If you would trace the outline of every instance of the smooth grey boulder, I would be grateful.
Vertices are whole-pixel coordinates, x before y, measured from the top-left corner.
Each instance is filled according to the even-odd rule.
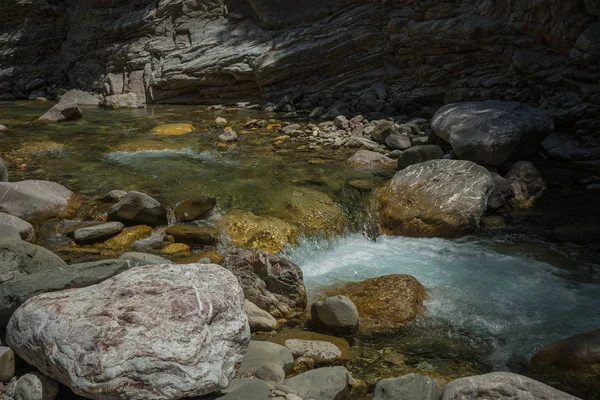
[[[514,190],[508,181],[504,178],[495,172],[490,172],[491,175],[494,182],[494,189],[491,194],[488,200],[487,209],[489,211],[495,211],[500,209],[509,207],[511,201],[515,196]]]
[[[102,196],[102,201],[109,203],[115,203],[121,200],[127,193],[127,191],[119,190],[112,190],[103,197]]]
[[[512,165],[505,177],[514,192],[513,204],[519,207],[526,208],[530,207],[538,200],[542,197],[547,187],[536,168],[531,162],[524,161],[520,161]]]
[[[8,382],[14,377],[15,373],[15,355],[13,351],[8,347],[4,346],[0,346],[0,382]]]
[[[102,241],[109,238],[114,236],[121,232],[124,227],[123,223],[116,221],[114,222],[109,222],[101,224],[77,229],[73,232],[74,241],[78,243],[90,243],[95,242]]]
[[[5,400],[52,400],[57,396],[59,389],[58,383],[38,372],[30,372],[18,378],[13,379],[11,382],[6,388],[3,394]]]
[[[34,239],[35,235],[34,229],[32,225],[26,221],[22,219],[0,211],[0,225],[7,225],[13,227],[19,234],[21,239],[26,241],[30,241]]]
[[[47,270],[54,270],[62,268],[66,266],[65,262],[59,257],[50,251],[42,247],[27,242],[20,239],[20,237],[14,238],[6,238],[0,239],[0,284],[22,277]]]
[[[79,105],[98,106],[101,100],[96,96],[78,89],[72,89],[63,94],[60,98],[60,102],[65,103],[73,103]]]
[[[21,239],[21,237],[18,230],[14,227],[10,225],[0,224],[0,239]]]
[[[319,328],[337,335],[348,336],[358,332],[359,328],[359,315],[356,307],[350,299],[344,296],[333,296],[325,299],[316,301],[311,307],[311,320],[314,325]]]
[[[207,397],[206,400],[270,400],[270,389],[267,383],[259,379],[242,378],[240,379],[234,379],[228,387],[220,392],[222,394]]]
[[[527,106],[517,102],[505,102],[489,100],[481,102],[470,102],[450,104],[439,109],[432,119],[431,126],[437,136],[450,143],[457,158],[472,161],[480,164],[492,166],[499,166],[508,161],[528,156],[536,151],[540,144],[555,128],[551,116],[545,111]]]
[[[120,255],[118,259],[129,261],[132,267],[137,266],[150,265],[165,264],[169,264],[171,261],[163,257],[147,253],[137,252],[127,252]]]
[[[372,400],[438,400],[440,395],[438,385],[433,380],[428,377],[412,373],[393,379],[385,379],[378,382],[375,389]]]
[[[442,149],[437,145],[422,145],[420,146],[414,146],[406,150],[401,152],[398,158],[398,169],[401,170],[411,165],[417,164],[423,162],[436,159],[442,159],[444,154]]]
[[[35,122],[44,124],[57,123],[65,121],[74,120],[82,118],[83,113],[79,107],[76,103],[63,102],[61,101],[55,105],[44,114],[35,121]]]
[[[282,366],[276,363],[267,363],[257,369],[255,373],[256,377],[262,380],[267,381],[281,383],[285,380],[285,372]]]
[[[119,94],[111,95],[107,96],[100,101],[100,105],[105,108],[113,109],[128,108],[145,108],[145,99],[140,98],[136,93],[126,93],[124,94]]]
[[[285,347],[278,344],[264,341],[258,341],[252,340],[250,343],[241,363],[239,371],[241,375],[250,373],[253,374],[260,368],[270,363],[274,363],[280,365],[286,373],[291,373],[293,366],[294,358],[290,350]]]
[[[24,275],[0,284],[0,326],[5,327],[15,310],[30,298],[43,293],[90,286],[101,282],[128,269],[131,265],[127,260],[107,260],[69,265],[51,268],[27,275]]]
[[[354,155],[347,160],[347,163],[353,165],[358,165],[381,164],[386,164],[393,163],[394,160],[380,153],[368,150],[358,150]]]
[[[397,130],[394,123],[390,121],[379,121],[375,123],[374,128],[372,129],[370,134],[372,139],[376,142],[382,143],[384,137],[393,133],[397,132]]]
[[[580,400],[578,398],[553,388],[540,382],[534,380],[517,374],[505,372],[494,372],[487,374],[461,378],[448,383],[443,390],[440,400],[502,400],[506,399],[517,400]]]
[[[481,218],[486,210],[488,199],[494,188],[493,178],[486,169],[470,161],[441,159],[428,161],[410,166],[398,172],[392,179],[378,194],[378,209],[382,228],[385,234],[427,237],[441,236],[446,237],[459,236],[477,229]]]
[[[76,196],[69,190],[65,187],[55,182],[39,180],[27,180],[18,182],[0,182],[0,211],[20,218],[29,222],[41,222],[53,218],[68,218],[74,214],[78,205]]]
[[[351,374],[345,367],[335,366],[315,369],[285,380],[284,384],[297,391],[298,395],[303,399],[324,400],[340,400],[348,398],[353,384],[353,379]]]
[[[382,142],[388,149],[395,150],[404,150],[409,149],[412,145],[410,138],[406,134],[398,132],[394,132],[384,131],[381,135]]]
[[[261,309],[253,303],[246,299],[244,302],[244,308],[246,313],[248,317],[250,328],[252,332],[261,331],[269,331],[273,329],[277,326],[278,322],[271,314],[266,311]]]
[[[8,171],[7,167],[3,159],[0,156],[0,182],[8,182],[9,178]]]
[[[14,313],[7,328],[7,342],[20,357],[46,375],[69,387],[77,394],[92,399],[172,399],[205,395],[228,387],[249,343],[250,332],[243,308],[243,292],[234,275],[220,266],[211,264],[176,264],[135,267],[91,287],[43,294],[30,299]]]
[[[108,219],[111,220],[144,224],[154,227],[163,225],[167,225],[168,221],[166,209],[155,199],[143,193],[135,191],[131,191],[126,194],[119,202],[113,205],[108,213]]]

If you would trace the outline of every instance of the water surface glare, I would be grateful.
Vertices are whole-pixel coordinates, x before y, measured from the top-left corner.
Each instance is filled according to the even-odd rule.
[[[426,312],[419,325],[439,326],[442,320],[454,327],[453,332],[466,332],[491,345],[491,351],[485,356],[495,369],[509,369],[513,363],[523,363],[536,351],[553,341],[600,327],[600,298],[598,294],[599,284],[573,281],[561,276],[564,271],[548,263],[539,261],[527,256],[501,254],[492,249],[484,239],[472,237],[454,240],[381,236],[374,242],[358,233],[331,241],[305,241],[297,248],[288,250],[288,255],[302,268],[309,292],[315,293],[322,287],[349,281],[358,281],[389,274],[408,274],[417,278],[429,291],[430,297],[426,302]]]

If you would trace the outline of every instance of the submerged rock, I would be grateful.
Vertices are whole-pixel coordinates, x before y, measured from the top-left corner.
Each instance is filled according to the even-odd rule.
[[[534,354],[531,360],[533,365],[539,368],[546,368],[551,367],[569,370],[586,369],[593,366],[600,366],[600,329],[573,336],[560,340],[545,347],[541,350]],[[600,371],[596,374],[600,376]]]
[[[187,244],[191,244],[212,245],[218,242],[219,236],[219,232],[216,228],[208,226],[197,226],[175,225],[167,228],[164,234],[173,236],[176,242],[179,242]]]
[[[580,400],[575,397],[534,380],[517,374],[505,372],[494,372],[486,374],[468,377],[458,379],[451,382],[446,385],[441,396],[440,400],[479,400],[488,399],[499,400],[503,399],[520,400],[540,399],[555,400]]]
[[[284,384],[297,391],[298,395],[303,399],[324,400],[331,400],[346,399],[351,391],[354,381],[349,371],[345,368],[340,366],[330,367],[321,368],[309,371],[288,379],[284,381]]]
[[[335,296],[314,302],[311,307],[311,320],[314,325],[324,330],[329,331],[336,335],[349,336],[359,331],[359,316],[358,311],[352,300],[344,296]]]
[[[488,199],[492,192],[494,184],[490,174],[486,169],[469,161],[455,160],[432,160],[410,166],[397,173],[394,177],[378,194],[378,210],[383,230],[385,234],[425,237],[448,236],[457,236],[471,232],[479,226],[479,222],[487,207]]]
[[[55,218],[69,218],[74,215],[80,203],[79,199],[69,190],[60,184],[48,181],[34,180],[28,180],[17,182],[0,182],[0,211],[17,217],[32,223],[42,222],[48,219]]]
[[[126,194],[119,202],[112,206],[108,214],[109,220],[117,220],[125,222],[132,222],[144,224],[154,227],[162,225],[167,225],[168,221],[166,209],[155,199],[141,192],[131,191]]]
[[[412,373],[393,379],[385,379],[377,383],[372,400],[439,400],[440,395],[438,385],[431,378],[421,375]]]
[[[34,229],[32,225],[26,221],[22,219],[0,211],[0,225],[7,225],[12,227],[16,229],[22,239],[26,241],[31,241],[35,238],[35,233]]]
[[[204,218],[213,210],[217,203],[216,197],[201,197],[199,198],[185,200],[177,204],[174,209],[174,213],[177,220],[183,222],[189,222]]]
[[[366,335],[377,334],[391,332],[406,325],[420,315],[424,310],[423,302],[428,296],[426,289],[413,277],[409,275],[387,275],[381,277],[369,279],[361,282],[353,282],[326,290],[327,294],[347,296],[355,305],[360,319],[360,333]]]
[[[19,356],[42,372],[69,387],[77,394],[93,399],[119,398],[136,399],[173,399],[203,395],[228,387],[249,343],[250,333],[243,307],[243,292],[234,276],[222,267],[208,264],[137,266],[95,286],[39,295],[29,300],[15,312],[7,328],[7,341]],[[76,336],[71,332],[82,332]]]
[[[151,134],[163,136],[175,136],[187,134],[194,130],[194,125],[187,123],[176,123],[172,124],[166,124],[157,126],[153,128],[150,132]]]
[[[514,193],[514,197],[511,202],[516,206],[523,208],[530,208],[538,200],[542,197],[546,189],[546,185],[536,168],[532,163],[525,161],[514,163],[505,177],[509,183]]]
[[[57,123],[65,121],[74,120],[82,118],[82,111],[76,103],[63,102],[61,101],[50,109],[44,114],[35,121],[35,122],[44,124]]]
[[[540,144],[554,129],[554,124],[549,114],[545,111],[527,106],[517,102],[505,102],[489,100],[481,102],[472,102],[449,104],[439,109],[431,121],[432,128],[439,137],[450,143],[457,158],[468,160],[481,164],[493,166],[499,166],[510,160],[520,157],[526,157],[537,149]]]
[[[348,164],[359,165],[384,164],[389,164],[394,162],[394,160],[380,153],[368,150],[359,150],[351,157],[347,161]]]
[[[112,250],[119,251],[124,250],[129,248],[138,240],[148,237],[152,234],[152,227],[145,225],[140,225],[138,226],[128,227],[123,229],[120,233],[102,243],[100,246]]]

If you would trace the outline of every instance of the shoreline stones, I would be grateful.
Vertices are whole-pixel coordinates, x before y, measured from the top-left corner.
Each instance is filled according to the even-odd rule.
[[[48,376],[68,386],[76,393],[91,399],[124,398],[135,400],[150,399],[171,399],[204,395],[227,387],[233,378],[251,337],[243,307],[243,292],[234,275],[220,266],[208,264],[138,266],[91,287],[43,294],[30,299],[14,313],[7,328],[7,341],[19,356]],[[71,332],[83,332],[75,336]]]
[[[428,161],[410,166],[398,172],[386,186],[378,192],[378,210],[384,234],[423,237],[451,237],[469,233],[478,228],[480,220],[486,210],[488,199],[494,188],[494,182],[489,172],[484,168],[469,161],[444,159]]]
[[[337,335],[348,336],[358,332],[359,328],[359,316],[357,308],[349,298],[344,296],[334,296],[314,302],[311,307],[311,320],[314,325],[319,328]]]
[[[131,93],[110,95],[105,97],[100,101],[100,105],[105,108],[113,109],[128,108],[145,108],[145,99],[141,99],[136,93],[129,92]]]
[[[380,153],[368,150],[359,150],[351,157],[347,161],[348,164],[355,165],[364,165],[383,164],[387,164],[394,163],[394,160]]]
[[[514,196],[511,201],[514,206],[521,208],[529,208],[542,197],[547,187],[534,165],[531,162],[521,161],[512,165],[505,177],[512,189]]]
[[[329,364],[338,360],[342,355],[342,351],[334,344],[328,341],[314,340],[289,339],[285,341],[285,345],[292,353],[296,358],[303,357],[312,359],[316,365],[323,364]]]
[[[250,328],[252,332],[261,331],[269,331],[274,329],[278,326],[278,321],[269,313],[267,311],[263,310],[250,301],[245,298],[244,305],[244,309],[248,317]]]
[[[0,225],[6,225],[14,227],[18,231],[21,238],[22,239],[29,242],[35,238],[35,232],[33,226],[28,222],[22,219],[12,215],[0,211]]]
[[[65,121],[69,121],[79,119],[81,119],[83,115],[82,111],[76,103],[72,103],[66,102],[61,101],[48,110],[48,111],[36,120],[35,121],[36,123],[47,124],[57,123]]]
[[[398,157],[398,169],[401,170],[410,166],[416,164],[427,161],[437,159],[442,159],[444,154],[442,149],[437,145],[428,145],[424,145],[414,146],[406,150],[401,152]]]
[[[154,227],[163,225],[167,225],[168,221],[166,209],[155,199],[141,192],[131,191],[126,194],[118,203],[114,204],[108,214],[108,219],[113,220],[118,220],[124,222],[132,222],[144,224]]]
[[[440,393],[437,383],[428,377],[412,373],[393,379],[385,379],[378,382],[375,388],[372,400],[439,400]]]
[[[297,395],[304,399],[325,400],[334,400],[347,398],[351,392],[354,381],[351,374],[346,368],[339,366],[329,367],[321,368],[309,371],[285,380],[284,384],[297,391]]]
[[[78,243],[88,243],[100,241],[105,240],[114,236],[121,232],[124,228],[124,224],[120,222],[108,222],[101,224],[77,229],[73,233],[74,241]]]

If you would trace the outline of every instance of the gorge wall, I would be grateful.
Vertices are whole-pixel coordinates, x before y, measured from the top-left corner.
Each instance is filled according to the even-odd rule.
[[[353,107],[361,102],[380,101],[401,111],[412,104],[440,104],[464,100],[494,99],[515,99],[548,109],[561,119],[570,120],[597,115],[600,98],[600,0],[228,0],[0,0],[0,99],[26,98],[39,89],[51,96],[60,87],[74,87],[111,94],[133,91],[146,97],[148,102],[189,103],[217,103],[240,100],[275,102],[287,93],[318,103],[319,99],[344,97]],[[373,87],[385,89],[375,97]]]

